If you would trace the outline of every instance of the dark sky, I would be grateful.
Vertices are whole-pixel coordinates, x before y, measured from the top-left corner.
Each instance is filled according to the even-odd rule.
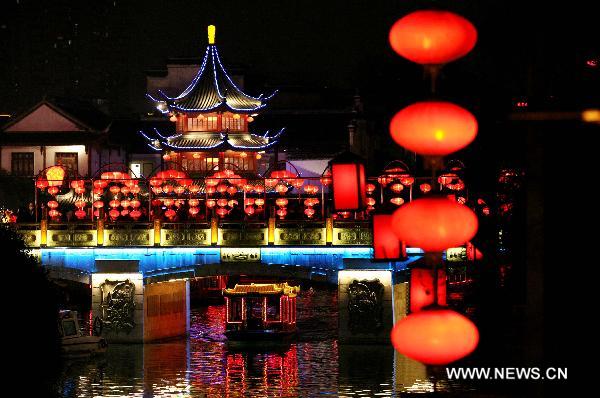
[[[559,8],[548,2],[505,1],[409,1],[405,0],[357,1],[235,1],[145,0],[141,1],[105,0],[86,2],[71,0],[5,0],[8,4],[0,20],[2,53],[8,59],[2,65],[1,87],[4,94],[0,105],[5,111],[28,104],[45,94],[55,94],[107,98],[121,110],[142,110],[144,105],[145,70],[163,69],[167,58],[202,56],[206,42],[206,25],[217,25],[217,41],[225,63],[241,64],[257,84],[280,87],[291,85],[357,88],[380,107],[395,107],[424,92],[420,69],[394,54],[387,43],[387,33],[395,20],[414,9],[432,6],[450,9],[470,19],[479,29],[479,42],[472,54],[446,68],[440,86],[440,93],[470,102],[497,101],[500,107],[509,106],[513,97],[529,96],[532,107],[558,103],[570,106],[597,101],[598,68],[585,67],[585,61],[591,57],[599,58],[597,34],[593,34],[592,13],[572,2],[563,2]]]

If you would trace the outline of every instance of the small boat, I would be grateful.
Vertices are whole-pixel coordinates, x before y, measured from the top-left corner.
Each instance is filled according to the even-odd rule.
[[[99,335],[84,335],[80,330],[76,311],[62,310],[59,314],[59,332],[62,339],[61,350],[63,355],[71,357],[89,356],[95,354],[100,354],[106,352],[107,347],[107,343],[105,339],[99,336],[100,332],[95,333]],[[94,330],[97,331],[99,323],[95,321]]]
[[[291,286],[286,283],[254,284],[236,284],[234,288],[222,290],[226,303],[226,328],[225,334],[229,341],[258,341],[263,342],[288,340],[294,337],[297,331],[296,322],[296,297],[300,290],[300,286]]]

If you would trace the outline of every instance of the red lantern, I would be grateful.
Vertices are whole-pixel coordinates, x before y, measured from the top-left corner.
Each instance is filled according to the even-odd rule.
[[[55,218],[60,216],[62,214],[57,210],[53,209],[49,211],[48,214],[51,218]]]
[[[366,201],[367,205],[370,206],[374,206],[376,204],[376,200],[374,198],[370,197],[368,197]]]
[[[189,189],[190,193],[194,193],[193,194],[200,192],[200,187],[197,185],[190,185],[188,189]]]
[[[174,192],[179,195],[183,194],[184,192],[185,194],[185,187],[183,186],[178,186],[174,188]]]
[[[85,184],[84,180],[72,180],[70,184],[71,188],[75,189],[76,188],[83,188]]]
[[[400,193],[404,188],[404,185],[400,183],[395,183],[390,186],[390,188],[391,190],[396,193]]]
[[[52,195],[55,195],[59,193],[60,189],[58,186],[49,186],[47,190],[48,193]]]
[[[104,180],[95,180],[93,184],[94,188],[103,189],[107,187],[108,186],[108,182]]]
[[[323,186],[329,186],[332,182],[331,174],[330,172],[326,172],[320,179],[320,181]]]
[[[74,189],[75,193],[78,194],[82,194],[86,192],[84,191],[86,191],[84,187],[78,187]]]
[[[258,193],[263,193],[265,192],[265,188],[261,185],[255,185],[254,188],[255,192]]]
[[[393,118],[390,125],[391,135],[395,142],[407,149],[422,155],[443,156],[462,149],[472,142],[477,134],[477,120],[470,112],[463,108],[449,102],[432,101],[414,103],[399,111]]]
[[[277,216],[278,216],[283,219],[287,214],[287,210],[285,208],[281,208],[276,211]]]
[[[315,210],[313,208],[309,207],[304,210],[304,214],[309,218],[312,218],[314,216],[315,212]]]
[[[168,193],[173,192],[173,186],[171,185],[166,185],[162,187],[162,192],[166,193],[164,194],[170,194]]]
[[[190,215],[194,216],[198,214],[199,212],[199,208],[197,207],[190,207],[188,210],[188,211],[190,214]]]
[[[442,251],[450,247],[459,246],[472,239],[477,232],[478,224],[477,217],[471,209],[454,201],[450,201],[446,198],[433,198],[417,199],[401,207],[393,213],[393,228],[399,239],[405,241],[407,245],[418,247],[428,252]]]
[[[366,201],[366,184],[364,164],[361,158],[349,152],[346,152],[333,159],[329,162],[332,172],[333,206],[336,211],[341,211],[360,210],[365,207]]]
[[[165,216],[171,220],[176,216],[176,212],[172,209],[168,209],[165,213],[164,212]]]
[[[74,212],[75,216],[79,219],[82,219],[86,217],[86,212],[84,210],[80,209]]]
[[[410,358],[426,364],[437,365],[447,364],[469,355],[477,346],[479,339],[479,333],[476,326],[466,317],[454,311],[447,309],[432,309],[413,313],[397,322],[392,331],[391,336],[392,343],[397,351]]]
[[[418,268],[413,268],[410,272],[410,293],[409,297],[410,301],[410,312],[416,312],[420,311],[426,306],[434,304],[435,300],[434,293],[434,274],[432,269]],[[437,288],[437,304],[445,306],[447,302],[446,297],[446,272],[442,269],[438,269]]]
[[[192,207],[197,207],[199,204],[199,200],[197,199],[190,199],[188,202],[189,206]]]
[[[400,177],[400,183],[405,186],[411,186],[414,182],[414,177],[406,175]]]
[[[135,209],[135,208],[139,208],[141,206],[141,202],[139,200],[135,199],[131,200],[130,203],[131,207]]]
[[[212,199],[210,199],[206,201],[206,205],[208,208],[212,208],[215,207],[216,203],[216,201]]]
[[[288,192],[288,187],[284,184],[277,184],[275,188],[275,191],[280,194],[282,195]]]
[[[218,209],[217,208],[216,212],[220,217],[224,217],[228,214],[228,210],[226,208],[222,207]]]
[[[48,181],[46,179],[40,178],[36,181],[36,186],[38,189],[42,189],[42,190],[48,187],[49,185]]]
[[[250,206],[246,206],[244,210],[247,215],[250,216],[254,214],[255,212],[255,210],[253,206],[249,205]]]
[[[132,219],[136,220],[140,218],[142,214],[140,210],[134,209],[136,210],[132,210],[129,214],[130,215]]]
[[[228,201],[227,204],[229,207],[233,207],[237,205],[238,205],[238,201],[234,199],[232,199]]]
[[[477,31],[471,23],[463,17],[448,11],[428,10],[421,10],[409,14],[398,20],[392,27],[389,34],[389,40],[393,50],[403,57],[415,63],[426,65],[435,65],[444,64],[462,57],[472,50],[477,40]]]
[[[394,197],[390,199],[390,202],[395,205],[399,206],[403,204],[404,203],[404,199],[400,197]]]
[[[237,191],[238,191],[236,187],[232,186],[231,186],[227,188],[227,192],[229,195],[233,195],[237,193]]]
[[[276,205],[280,207],[284,207],[287,206],[288,202],[288,200],[284,198],[279,198],[275,200],[276,204]]]
[[[397,259],[406,257],[405,248],[397,237],[392,228],[392,215],[384,214],[373,214],[373,240],[374,258],[381,260]]]
[[[119,217],[120,213],[119,211],[113,208],[109,212],[109,216],[113,221],[117,219]]]
[[[57,201],[52,200],[52,201],[47,202],[47,206],[51,209],[55,209],[59,207],[59,205]]]
[[[255,206],[263,206],[265,202],[264,199],[260,198],[257,198],[254,203],[257,205]]]
[[[104,206],[104,202],[100,201],[97,201],[93,202],[93,207],[97,209],[103,208]]]
[[[373,193],[375,191],[376,187],[374,184],[370,183],[369,183],[367,184],[366,185],[366,189],[367,193]]]
[[[130,206],[131,204],[130,200],[126,199],[125,199],[121,201],[120,204],[123,208],[126,208]]]
[[[111,186],[109,190],[113,195],[117,195],[120,191],[121,190],[119,186],[114,185],[112,186]]]
[[[121,202],[118,200],[112,200],[109,202],[109,206],[112,208],[116,208],[120,206]]]
[[[430,184],[426,183],[421,183],[419,187],[420,189],[423,193],[427,193],[431,191],[432,188]]]
[[[129,210],[127,209],[123,209],[122,211],[121,209],[121,213],[120,211],[121,216],[125,217],[126,216],[129,214]]]
[[[85,207],[86,206],[86,202],[83,200],[78,200],[74,202],[75,207],[81,209]]]

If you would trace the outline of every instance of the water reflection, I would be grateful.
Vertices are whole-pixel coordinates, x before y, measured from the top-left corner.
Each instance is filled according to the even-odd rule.
[[[324,395],[337,396],[396,396],[400,393],[429,392],[455,388],[444,381],[445,375],[431,375],[426,367],[395,353],[391,346],[350,346],[337,344],[337,298],[335,289],[321,289],[315,293],[308,293],[298,301],[298,324],[301,330],[298,341],[285,345],[265,347],[238,347],[229,345],[224,336],[224,305],[216,305],[194,309],[191,315],[191,332],[189,338],[166,343],[139,345],[110,345],[106,357],[99,359],[68,363],[64,370],[59,391],[63,397],[205,397],[290,397]]]

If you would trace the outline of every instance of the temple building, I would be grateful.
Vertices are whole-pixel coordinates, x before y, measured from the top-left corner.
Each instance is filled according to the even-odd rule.
[[[277,145],[284,128],[276,131],[251,132],[249,126],[260,113],[264,111],[275,92],[268,96],[261,95],[254,97],[244,92],[229,75],[222,63],[215,41],[215,28],[212,24],[208,29],[208,44],[198,72],[186,88],[177,95],[165,92],[161,89],[147,95],[162,114],[169,116],[169,120],[175,124],[175,133],[170,135],[155,128],[140,132],[149,147],[162,154],[164,160],[192,174],[203,174],[227,168],[237,170],[235,172],[253,174],[265,171],[277,156]]]

